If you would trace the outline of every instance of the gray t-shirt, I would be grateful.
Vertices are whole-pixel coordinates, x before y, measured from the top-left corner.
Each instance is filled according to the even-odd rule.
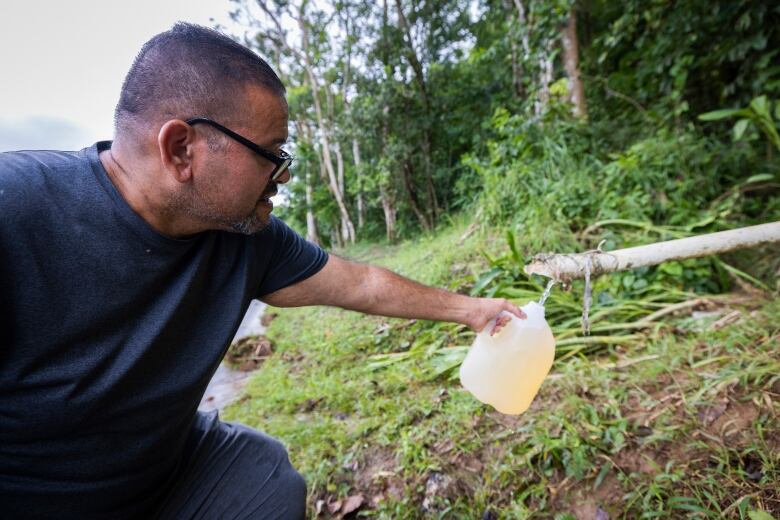
[[[36,151],[0,153],[0,517],[121,518],[143,515],[167,489],[178,463],[200,399],[251,300],[311,276],[326,264],[327,253],[307,242],[275,217],[264,231],[251,236],[213,231],[180,241],[160,235],[129,207],[110,181],[97,155],[111,144],[104,141],[77,152]]]

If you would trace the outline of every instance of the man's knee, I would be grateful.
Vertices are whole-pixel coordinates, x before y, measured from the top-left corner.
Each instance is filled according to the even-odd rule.
[[[235,429],[236,440],[238,444],[257,452],[265,459],[281,466],[286,465],[291,467],[286,447],[278,440],[264,433],[241,424],[237,424],[227,423]]]
[[[285,503],[290,504],[291,512],[290,518],[303,518],[305,514],[307,493],[306,484],[302,475],[290,465],[281,475],[281,487],[288,498]]]
[[[240,424],[234,425],[237,430],[238,439],[254,446],[261,452],[264,459],[272,463],[275,467],[273,479],[276,481],[277,491],[284,498],[283,502],[289,505],[295,510],[295,514],[291,514],[289,518],[304,517],[307,493],[305,479],[290,463],[288,453],[284,445],[278,440],[263,433]]]

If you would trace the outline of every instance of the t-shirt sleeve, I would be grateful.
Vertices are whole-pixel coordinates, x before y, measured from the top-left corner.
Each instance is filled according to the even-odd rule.
[[[323,249],[307,241],[279,219],[272,216],[269,226],[263,231],[257,235],[259,251],[271,251],[270,259],[255,296],[258,298],[308,278],[321,270],[327,262],[329,256]]]

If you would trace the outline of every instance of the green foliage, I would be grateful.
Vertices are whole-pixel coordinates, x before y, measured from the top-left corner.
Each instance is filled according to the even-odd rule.
[[[307,5],[302,15],[296,2],[264,2],[285,23],[307,27],[309,60],[320,87],[313,92],[301,59],[302,47],[294,54],[262,35],[255,40],[264,55],[277,57],[288,88],[296,155],[295,179],[290,183],[291,204],[279,212],[301,231],[305,224],[304,179],[313,186],[312,208],[325,245],[337,245],[340,214],[321,172],[320,134],[329,133],[332,155],[341,154],[345,181],[344,196],[353,221],[357,221],[357,198],[365,201],[365,224],[358,232],[359,239],[384,239],[386,222],[383,204],[394,209],[396,238],[411,237],[455,211],[470,211],[490,223],[522,220],[545,224],[536,245],[556,244],[569,233],[602,219],[625,219],[669,226],[686,226],[713,218],[731,218],[736,211],[758,220],[761,208],[738,207],[750,201],[716,198],[755,174],[777,175],[779,164],[754,141],[762,134],[778,147],[776,123],[780,90],[780,8],[751,0],[705,2],[686,0],[670,6],[667,1],[585,2],[524,0],[524,22],[514,2],[504,0],[399,2],[406,21],[402,22],[394,2],[342,1]],[[574,7],[578,15],[580,63],[590,119],[586,122],[572,121],[560,44],[561,29]],[[704,124],[693,116],[724,106],[744,106],[736,111],[708,112],[702,120],[731,116],[738,118],[733,130],[736,146],[729,145],[721,125]],[[551,101],[540,109],[542,61],[552,64]],[[313,101],[319,100],[325,122],[318,122]],[[269,20],[259,21],[263,29],[276,27]],[[353,154],[354,143],[360,151],[360,165]]]
[[[582,232],[600,222],[632,223],[661,233],[655,239],[667,239],[728,225],[728,220],[775,219],[778,213],[754,206],[744,195],[744,188],[771,179],[774,174],[758,177],[750,174],[756,171],[778,172],[778,165],[764,163],[762,154],[750,147],[740,147],[726,150],[723,143],[696,130],[674,131],[662,127],[620,151],[611,151],[609,141],[598,126],[560,122],[554,126],[541,126],[520,115],[510,115],[507,110],[498,109],[491,123],[495,138],[487,143],[487,153],[482,156],[466,155],[463,162],[476,172],[486,188],[475,207],[478,214],[491,223],[512,222],[545,235],[530,238],[532,247],[542,250],[554,245],[561,250],[571,246],[571,232]],[[610,247],[620,246],[622,239],[613,232],[602,236],[610,241]]]
[[[491,223],[514,221],[535,229],[540,221],[550,225],[547,229],[552,236],[547,240],[542,239],[539,247],[544,247],[546,242],[556,243],[560,240],[562,231],[569,227],[584,227],[582,209],[591,205],[590,198],[594,188],[594,175],[599,163],[584,150],[588,147],[588,135],[581,139],[576,126],[567,125],[554,135],[545,127],[540,126],[520,116],[512,116],[505,110],[499,108],[494,116],[492,126],[496,138],[487,143],[487,153],[483,156],[466,155],[463,161],[479,175],[479,183],[485,188],[475,209],[480,217]],[[555,188],[565,186],[565,190]]]
[[[777,61],[780,38],[780,10],[771,4],[749,0],[700,2],[695,0],[675,2],[673,9],[667,1],[631,1],[622,2],[596,2],[590,12],[594,37],[583,61],[586,75],[604,78],[612,90],[628,95],[662,119],[670,119],[678,123],[689,114],[694,115],[719,106],[742,105],[763,93],[775,97],[780,91],[780,68]],[[608,93],[597,88],[590,91],[598,97]],[[608,108],[598,100],[594,109]]]
[[[746,131],[752,125],[766,136],[770,144],[780,151],[780,134],[778,130],[780,123],[780,101],[769,101],[765,95],[752,99],[747,108],[737,109],[723,109],[701,114],[698,118],[703,121],[713,121],[735,117],[739,118],[732,130],[734,142],[753,137]],[[774,104],[774,111],[771,109]]]

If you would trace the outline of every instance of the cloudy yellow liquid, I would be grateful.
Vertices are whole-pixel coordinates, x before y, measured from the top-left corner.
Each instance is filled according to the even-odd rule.
[[[522,320],[514,317],[494,337],[489,335],[492,324],[479,333],[460,369],[460,379],[463,386],[482,402],[490,405],[503,414],[519,414],[528,409],[553,363],[555,351],[555,341],[551,330],[544,317],[544,308],[536,302],[531,302],[522,308],[529,318]]]

